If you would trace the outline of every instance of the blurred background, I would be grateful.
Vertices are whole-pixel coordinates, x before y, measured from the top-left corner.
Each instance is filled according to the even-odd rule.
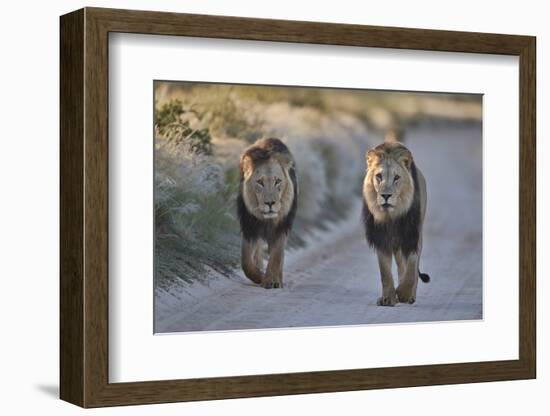
[[[474,126],[477,141],[481,132],[482,102],[480,95],[334,89],[213,84],[155,81],[155,281],[157,291],[167,292],[175,284],[206,280],[212,274],[229,276],[237,270],[240,259],[240,238],[235,203],[239,180],[238,161],[243,149],[261,137],[279,137],[288,145],[295,158],[300,192],[297,218],[289,240],[289,250],[309,244],[307,236],[343,219],[360,201],[361,185],[365,169],[364,154],[367,149],[384,141],[398,140],[412,146],[411,140],[422,131],[445,131],[448,127],[466,129]],[[481,163],[481,142],[477,149]]]

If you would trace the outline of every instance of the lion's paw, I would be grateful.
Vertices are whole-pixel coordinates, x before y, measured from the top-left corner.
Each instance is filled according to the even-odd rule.
[[[397,297],[394,293],[390,296],[382,296],[377,299],[377,305],[380,306],[395,306],[395,305],[398,301]]]
[[[404,289],[403,287],[398,287],[396,290],[398,301],[402,303],[414,304],[416,299],[415,300],[415,295],[410,292],[412,291],[408,289]]]
[[[266,281],[261,283],[262,287],[266,289],[270,289],[274,288],[274,289],[278,288],[282,288],[282,284],[280,282],[274,281]]]

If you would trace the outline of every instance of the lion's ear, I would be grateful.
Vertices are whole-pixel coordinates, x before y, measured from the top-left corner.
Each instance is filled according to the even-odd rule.
[[[398,158],[398,162],[404,166],[408,171],[409,169],[410,171],[413,160],[411,152],[407,150],[401,153]]]
[[[367,169],[370,165],[371,166],[378,162],[380,158],[380,155],[376,150],[372,149],[370,150],[368,150],[365,156],[365,160],[367,165]]]
[[[295,167],[295,163],[293,157],[288,153],[280,153],[275,156],[276,158],[281,164],[285,170],[289,170]]]
[[[251,176],[253,172],[253,163],[252,158],[248,155],[242,155],[240,161],[240,169],[242,177],[247,178]]]

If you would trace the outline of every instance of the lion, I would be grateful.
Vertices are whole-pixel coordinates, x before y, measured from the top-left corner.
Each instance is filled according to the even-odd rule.
[[[294,159],[288,148],[281,140],[273,138],[259,140],[245,150],[240,157],[240,183],[237,201],[237,208],[241,231],[241,262],[244,273],[251,281],[267,289],[283,287],[283,269],[286,240],[293,224],[297,209],[297,200],[298,190]],[[263,252],[262,248],[264,241],[268,245],[268,263],[264,272],[263,266]]]
[[[422,247],[422,233],[427,203],[426,181],[422,173],[415,164],[411,152],[401,142],[385,142],[366,152],[367,168],[363,186],[363,217],[367,241],[370,247],[376,250],[382,282],[382,296],[378,298],[377,304],[381,306],[393,306],[399,302],[413,304],[416,299],[418,277],[427,284],[430,279],[429,275],[420,272],[419,264]],[[391,270],[393,256],[397,264],[399,286],[395,289]]]

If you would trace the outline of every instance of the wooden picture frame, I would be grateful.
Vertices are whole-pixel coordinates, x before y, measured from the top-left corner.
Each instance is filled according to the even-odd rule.
[[[61,162],[60,331],[60,395],[62,399],[83,407],[92,407],[342,391],[536,378],[536,222],[535,63],[536,43],[534,37],[524,36],[381,27],[138,11],[86,8],[62,16],[60,20],[61,108]],[[514,360],[297,373],[122,383],[109,383],[108,372],[108,67],[108,36],[110,32],[305,43],[509,55],[519,56],[520,179],[519,184],[520,211],[519,330],[519,359]]]

